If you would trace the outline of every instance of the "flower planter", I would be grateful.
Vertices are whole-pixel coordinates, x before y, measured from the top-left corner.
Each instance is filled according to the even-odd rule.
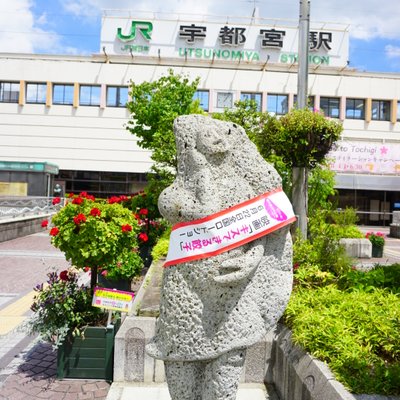
[[[131,280],[124,279],[114,280],[108,280],[107,278],[100,274],[98,274],[98,282],[99,286],[101,286],[105,288],[114,289],[125,291],[132,291],[131,288],[131,284],[132,284]]]
[[[84,338],[70,336],[57,351],[57,378],[61,379],[66,378],[101,379],[109,381],[113,381],[114,338],[118,327],[112,326],[108,328],[104,327],[89,327],[85,329]]]
[[[382,258],[383,256],[383,246],[374,246],[373,244],[372,249],[372,258]]]

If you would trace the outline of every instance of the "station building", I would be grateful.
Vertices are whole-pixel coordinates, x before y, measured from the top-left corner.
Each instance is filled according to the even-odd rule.
[[[241,99],[254,99],[262,111],[283,115],[296,104],[298,29],[297,22],[264,20],[259,18],[224,19],[172,16],[104,11],[99,52],[89,56],[52,55],[0,53],[0,160],[3,164],[3,175],[7,168],[18,169],[18,164],[45,163],[56,166],[58,173],[51,182],[61,184],[64,193],[86,191],[100,197],[137,192],[145,186],[147,173],[152,164],[149,152],[138,147],[137,139],[125,129],[130,116],[125,106],[129,98],[129,84],[155,80],[168,73],[168,69],[187,75],[190,79],[201,78],[196,96],[205,111],[211,113],[234,107],[234,102]],[[342,138],[331,153],[330,168],[336,172],[336,185],[340,195],[340,207],[357,207],[362,223],[382,225],[390,223],[392,211],[400,206],[400,74],[365,72],[349,67],[349,40],[347,27],[339,24],[311,23],[308,88],[309,102],[314,109],[323,111],[327,117],[341,120],[344,128]],[[0,195],[13,194],[13,182],[9,182],[8,189]],[[53,195],[48,184],[43,195]]]

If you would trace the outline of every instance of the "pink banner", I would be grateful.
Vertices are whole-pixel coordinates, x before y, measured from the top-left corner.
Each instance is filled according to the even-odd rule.
[[[338,141],[328,155],[330,169],[337,172],[361,173],[378,174],[389,174],[400,175],[400,144],[394,143],[364,142],[362,141]]]

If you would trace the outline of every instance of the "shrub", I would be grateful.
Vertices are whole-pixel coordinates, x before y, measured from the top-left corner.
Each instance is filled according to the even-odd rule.
[[[353,291],[356,290],[361,290],[367,292],[371,292],[376,288],[387,289],[394,293],[400,294],[400,264],[395,264],[388,266],[378,266],[375,268],[368,272],[364,272],[355,270],[350,271],[339,279],[339,287],[343,290]]]
[[[168,252],[169,242],[169,238],[171,230],[169,227],[159,239],[157,243],[153,248],[152,252],[152,256],[154,261],[157,261],[163,257],[166,257]]]
[[[38,284],[34,289],[36,293],[34,299],[31,309],[34,313],[28,324],[28,329],[30,333],[39,333],[41,339],[51,342],[56,347],[61,345],[69,333],[76,335],[82,335],[85,326],[105,322],[103,310],[92,306],[92,294],[90,288],[83,286],[78,283],[78,278],[77,271],[71,268],[58,274],[55,272],[48,273],[48,277],[47,284]]]
[[[294,342],[319,359],[326,362],[339,380],[353,393],[400,395],[399,377],[400,373],[400,305],[399,296],[384,289],[376,289],[368,293],[361,290],[341,291],[334,285],[327,286],[311,290],[300,288],[294,292],[287,308],[284,319],[285,323],[292,329]]]

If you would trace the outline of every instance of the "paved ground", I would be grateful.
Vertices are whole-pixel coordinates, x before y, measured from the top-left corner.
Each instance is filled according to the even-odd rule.
[[[105,381],[65,380],[56,380],[56,354],[48,344],[39,343],[35,338],[27,336],[20,326],[30,315],[29,309],[33,295],[32,288],[37,284],[46,280],[46,273],[54,269],[59,270],[65,269],[68,265],[61,253],[51,245],[48,234],[45,232],[5,242],[0,243],[0,400],[50,399],[63,400],[105,399],[109,390],[110,385]],[[385,254],[383,259],[362,260],[371,264],[400,262],[400,240],[388,238],[385,247]],[[362,227],[363,231],[379,230],[387,233],[389,229],[381,228]]]
[[[59,271],[69,266],[62,254],[50,244],[48,233],[40,233],[5,242],[0,243],[0,400],[16,400],[37,399],[64,400],[105,399],[108,393],[110,385],[105,381],[67,380],[56,380],[56,353],[49,344],[38,342],[35,337],[27,336],[21,325],[30,315],[30,306],[33,294],[32,290],[35,285],[45,281],[47,272],[54,270]]]

